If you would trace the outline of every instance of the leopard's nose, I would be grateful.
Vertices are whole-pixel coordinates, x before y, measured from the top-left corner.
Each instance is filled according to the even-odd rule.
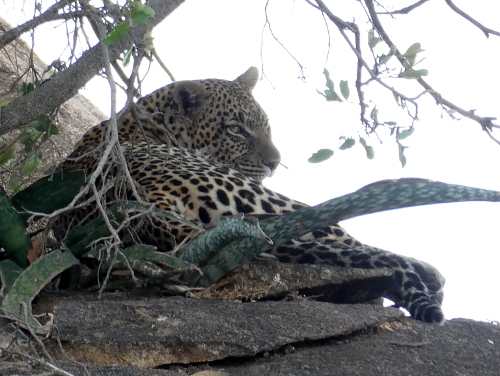
[[[281,157],[280,153],[276,147],[272,142],[269,142],[260,154],[262,164],[269,168],[271,171],[271,175],[272,175],[280,163],[281,159]]]
[[[263,159],[263,164],[269,168],[270,168],[271,172],[274,172],[277,168],[280,163],[280,159],[276,159],[278,160],[264,161]]]

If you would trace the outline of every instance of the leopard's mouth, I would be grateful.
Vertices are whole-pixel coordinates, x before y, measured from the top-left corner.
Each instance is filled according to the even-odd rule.
[[[264,166],[264,168],[266,172],[265,178],[266,177],[272,177],[274,174],[276,170],[277,169],[273,169],[267,166]]]

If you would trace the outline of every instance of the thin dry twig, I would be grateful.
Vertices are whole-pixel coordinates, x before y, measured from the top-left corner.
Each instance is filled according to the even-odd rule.
[[[446,3],[451,9],[464,18],[480,29],[485,35],[488,39],[490,34],[497,35],[495,36],[500,36],[500,32],[494,30],[486,27],[466,13],[460,9],[450,0],[445,0]]]
[[[25,328],[29,331],[30,334],[32,339],[37,343],[41,350],[43,354],[49,361],[49,362],[54,363],[53,359],[47,351],[44,344],[43,343],[39,337],[33,330],[33,329],[29,323],[28,318],[29,313],[28,312],[28,308],[27,304],[23,301],[22,301],[18,303],[22,306],[24,318],[23,319],[25,320],[24,324]]]
[[[23,352],[11,349],[2,349],[2,351],[24,358],[37,363],[51,369],[51,375],[66,376],[73,376],[75,375],[66,371],[65,371],[51,363],[44,360],[27,354]]]
[[[388,14],[392,15],[399,14],[407,14],[411,12],[413,10],[417,8],[425,3],[429,1],[430,0],[421,0],[417,2],[416,3],[406,7],[399,10],[388,12],[380,12],[377,14]]]
[[[304,69],[304,67],[298,60],[285,46],[276,36],[272,30],[268,15],[267,9],[269,4],[269,0],[267,0],[266,3],[264,10],[265,18],[264,30],[267,25],[267,27],[271,34],[273,38],[283,49],[292,59],[296,62],[300,69],[300,76],[303,80],[305,78]],[[261,49],[261,56],[262,54],[262,47]]]
[[[162,68],[167,74],[173,83],[176,80],[173,74],[169,69],[164,63],[161,58],[157,53],[155,48],[154,47],[151,51],[152,56],[154,56],[156,60]]]
[[[90,15],[88,12],[79,10],[65,13],[58,13],[61,9],[75,1],[76,0],[63,0],[58,2],[52,6],[45,12],[39,16],[35,17],[23,24],[7,31],[0,36],[0,49],[13,41],[24,33],[50,21],[61,20],[69,20]]]

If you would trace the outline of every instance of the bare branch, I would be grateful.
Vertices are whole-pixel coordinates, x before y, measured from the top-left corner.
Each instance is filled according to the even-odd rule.
[[[39,16],[34,18],[19,26],[10,30],[6,31],[0,38],[0,49],[10,43],[24,33],[44,23],[60,19],[70,19],[75,17],[79,17],[87,14],[86,12],[82,12],[78,11],[67,13],[59,14],[58,11],[71,3],[75,0],[62,0],[52,6]]]
[[[308,0],[305,1],[317,9],[325,13],[324,10],[327,9],[328,11],[327,16],[328,14],[329,19],[340,29],[348,29],[353,32],[355,32],[356,31],[352,28],[352,24],[344,21],[332,13],[326,6],[322,1],[317,1],[318,6],[315,5]]]
[[[466,13],[460,9],[450,0],[445,0],[445,1],[450,8],[458,14],[466,19],[481,30],[485,35],[488,39],[490,33],[497,36],[500,36],[500,32],[491,29],[486,27],[477,21]]]
[[[500,141],[493,136],[491,130],[492,129],[484,128],[484,130],[491,139],[496,143],[500,145]]]
[[[409,6],[396,11],[388,12],[381,12],[378,14],[388,14],[392,15],[397,14],[407,14],[411,12],[413,10],[417,8],[428,1],[430,0],[421,0],[416,3]]]
[[[156,60],[162,68],[167,74],[173,83],[175,80],[175,78],[171,71],[168,68],[164,63],[160,57],[157,53],[155,48],[154,47],[151,51],[152,55],[154,56]]]
[[[360,108],[360,119],[362,124],[369,125],[369,121],[366,119],[365,115],[367,106],[364,100],[364,93],[362,89],[362,77],[363,61],[358,56],[357,60],[356,77],[355,85],[358,97]],[[362,55],[361,48],[361,39],[359,29],[356,29],[355,38],[355,47],[358,52]]]
[[[283,44],[275,35],[271,27],[268,17],[267,9],[269,2],[269,0],[266,3],[264,10],[266,21],[265,19],[264,29],[267,24],[267,26],[272,36],[275,40],[284,50],[295,62],[299,65],[302,78],[304,78],[304,67],[297,59]]]

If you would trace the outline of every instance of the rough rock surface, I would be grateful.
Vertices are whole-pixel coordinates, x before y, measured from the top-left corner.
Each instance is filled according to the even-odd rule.
[[[299,301],[233,302],[181,297],[149,298],[135,294],[107,294],[100,302],[90,295],[73,295],[55,301],[54,320],[65,353],[73,362],[64,357],[54,338],[43,341],[59,367],[75,375],[84,375],[84,365],[91,375],[196,375],[201,376],[244,375],[462,375],[497,375],[500,368],[500,326],[492,324],[459,319],[448,321],[443,326],[426,324],[405,318],[397,309],[365,304],[342,305],[304,300]],[[36,375],[48,370],[33,362],[0,362],[0,375]],[[3,348],[8,332],[13,333],[4,322],[0,322],[0,336]]]
[[[367,302],[380,297],[393,283],[394,271],[389,269],[354,269],[338,268],[326,265],[299,265],[278,263],[271,260],[255,260],[250,263],[241,266],[212,286],[196,294],[200,297],[211,299],[238,300],[278,299],[286,296],[297,295],[314,296],[315,300],[339,303],[354,303]]]
[[[173,297],[132,301],[93,301],[61,304],[55,311],[55,324],[60,331],[60,337],[68,357],[76,361],[100,364],[123,364],[144,367],[155,367],[163,364],[180,363],[184,364],[215,361],[230,357],[247,357],[281,348],[285,345],[346,335],[364,328],[400,318],[402,314],[399,310],[365,305],[339,305],[334,307],[329,303],[305,301],[244,303]],[[54,356],[58,353],[55,347]]]
[[[386,277],[363,275],[373,283],[359,284],[363,277],[360,271],[342,274],[316,267],[255,262],[241,268],[213,288],[195,293],[212,299],[176,297],[162,297],[157,289],[140,289],[128,292],[106,293],[100,301],[95,293],[55,292],[42,294],[35,305],[37,313],[52,312],[54,316],[52,337],[43,341],[58,367],[76,375],[85,375],[84,365],[90,375],[186,375],[209,376],[236,375],[442,375],[497,375],[500,368],[500,326],[468,320],[451,320],[441,326],[421,323],[404,317],[399,310],[371,304],[337,304],[308,300],[296,292],[318,287],[314,291],[331,288],[336,291],[357,287],[366,291],[359,296],[370,296],[370,286]],[[8,362],[0,362],[0,375],[41,375],[48,368],[33,361],[14,362],[9,349],[22,338],[13,326],[0,321],[0,357],[9,354]],[[283,290],[279,283],[286,284],[286,297],[293,300],[243,302],[239,300],[247,294],[254,299],[282,296]],[[21,351],[31,352],[26,345]],[[60,341],[64,354],[55,339]],[[332,294],[342,299],[342,294]]]
[[[357,335],[329,340],[322,343],[313,343],[298,346],[295,351],[287,354],[278,354],[248,362],[219,367],[231,375],[242,375],[246,376],[261,375],[283,376],[288,375],[361,375],[365,376],[374,375],[465,375],[491,376],[500,374],[500,326],[468,320],[457,319],[449,321],[442,326],[425,324],[411,320],[400,326],[387,326],[387,330],[369,333],[361,333]]]

